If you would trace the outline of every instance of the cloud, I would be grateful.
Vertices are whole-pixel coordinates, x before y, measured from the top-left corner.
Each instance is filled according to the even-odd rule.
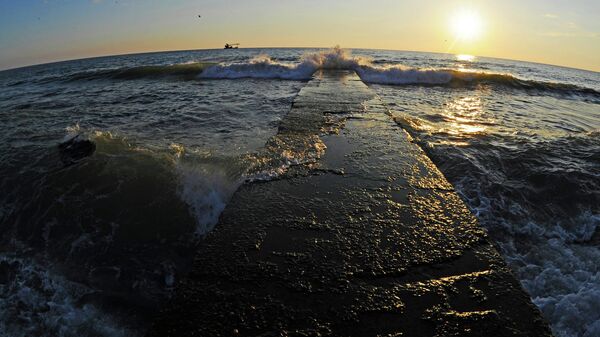
[[[600,33],[581,31],[583,32],[547,32],[539,34],[542,36],[549,37],[581,37],[592,38],[596,38],[600,37]]]
[[[592,38],[596,38],[600,37],[600,33],[595,31],[591,31],[581,26],[575,22],[571,21],[567,21],[563,19],[560,19],[558,15],[552,14],[544,14],[544,17],[554,20],[552,24],[550,25],[554,27],[554,29],[539,33],[538,35],[548,37],[575,37]]]

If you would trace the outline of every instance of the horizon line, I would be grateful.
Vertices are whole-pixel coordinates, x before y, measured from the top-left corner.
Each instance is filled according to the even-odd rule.
[[[32,67],[55,64],[69,62],[84,60],[90,60],[99,58],[140,55],[147,54],[177,52],[203,51],[214,50],[224,50],[224,48],[201,48],[197,49],[185,49],[165,50],[143,51],[118,54],[105,54],[86,57],[59,60],[47,62],[37,63],[10,68],[0,69],[0,73],[8,71],[12,71]],[[600,74],[600,69],[596,70],[580,68],[570,66],[547,63],[536,61],[522,60],[498,57],[480,55],[471,55],[478,58],[482,58],[521,62],[556,67],[589,72]],[[416,50],[395,49],[375,48],[340,47],[343,49],[348,50],[375,50],[399,52],[411,52],[450,55],[470,55],[472,54],[466,54],[446,52],[440,52]],[[249,47],[237,48],[240,49],[331,49],[335,47],[254,47]]]

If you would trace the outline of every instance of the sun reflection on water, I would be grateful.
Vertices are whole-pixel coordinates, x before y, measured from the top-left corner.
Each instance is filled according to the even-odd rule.
[[[485,134],[488,127],[493,121],[489,120],[483,116],[484,111],[481,97],[477,96],[466,96],[451,100],[445,104],[441,114],[445,121],[441,131],[459,138],[470,138],[479,135]],[[462,140],[455,145],[466,145]]]
[[[459,55],[455,55],[455,56],[458,61],[465,62],[471,62],[475,61],[476,57],[472,55],[464,54],[457,54]]]
[[[429,146],[454,146],[461,147],[470,146],[473,140],[497,131],[498,126],[496,119],[486,110],[485,105],[486,90],[482,89],[473,94],[450,97],[440,106],[431,110],[426,112],[424,116],[417,116],[401,113],[395,117],[395,121],[401,125],[405,126],[409,129],[415,130],[432,135],[437,134],[446,135],[441,138],[437,138],[433,141],[427,142]]]

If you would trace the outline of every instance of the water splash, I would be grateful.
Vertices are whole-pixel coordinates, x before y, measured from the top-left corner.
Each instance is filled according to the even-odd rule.
[[[352,56],[350,52],[338,46],[330,50],[305,55],[301,58],[300,63],[285,63],[272,60],[270,56],[266,55],[260,55],[252,59],[248,62],[216,65],[208,68],[200,74],[199,78],[227,79],[252,78],[286,79],[289,80],[306,80],[310,79],[313,73],[320,69],[355,69],[361,66],[367,66],[371,64],[368,58]]]

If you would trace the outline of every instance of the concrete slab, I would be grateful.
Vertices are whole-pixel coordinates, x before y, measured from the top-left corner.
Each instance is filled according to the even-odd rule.
[[[550,331],[477,222],[445,178],[419,147],[411,142],[410,136],[393,122],[382,102],[352,71],[330,71],[317,74],[298,95],[288,116],[282,121],[278,134],[269,141],[261,155],[269,165],[287,158],[297,159],[278,180],[244,184],[235,194],[220,218],[220,222],[199,247],[191,274],[179,284],[175,298],[157,319],[150,336],[551,336]]]

